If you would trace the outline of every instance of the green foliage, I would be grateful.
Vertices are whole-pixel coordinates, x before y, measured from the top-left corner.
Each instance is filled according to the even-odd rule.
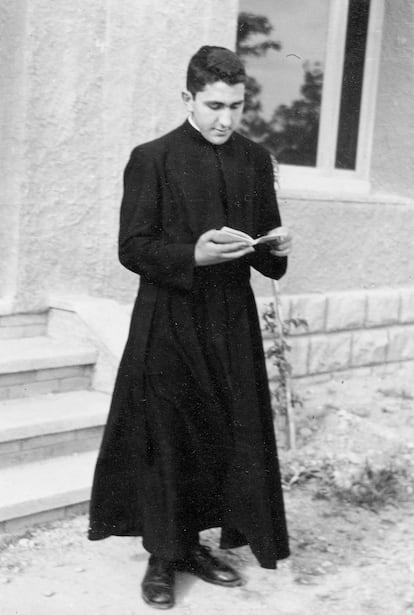
[[[308,451],[306,460],[302,455],[296,455],[294,459],[284,460],[283,467],[283,482],[287,488],[309,484],[314,487],[314,497],[318,499],[335,499],[357,506],[376,511],[386,505],[394,505],[412,496],[413,488],[413,464],[412,455],[399,452],[379,463],[362,457],[359,461],[328,457],[310,458]]]
[[[273,26],[269,21],[267,17],[245,12],[240,12],[238,18],[237,41],[236,52],[242,57],[250,56],[259,57],[263,56],[271,49],[278,51],[282,48],[279,42],[267,38],[273,30]],[[257,41],[257,35],[265,37],[264,39]],[[256,35],[256,41],[253,43],[249,40]]]
[[[305,62],[303,66],[304,70],[304,84],[300,87],[301,98],[293,101],[290,106],[282,105],[276,108],[270,121],[268,134],[264,138],[263,143],[281,162],[298,165],[312,166],[316,164],[317,148],[323,75],[322,69],[318,63]]]
[[[240,131],[246,136],[266,147],[277,160],[282,163],[312,166],[316,164],[317,145],[323,78],[323,72],[320,64],[307,62],[303,63],[304,81],[300,89],[301,98],[295,100],[289,105],[278,105],[269,121],[263,115],[263,109],[260,99],[262,87],[254,77],[249,76],[246,85],[246,104]],[[264,57],[270,50],[279,51],[283,48],[280,42],[270,38],[273,26],[266,16],[240,12],[238,22],[237,52],[244,61],[251,57]]]
[[[358,506],[365,507],[373,510],[387,504],[393,504],[406,493],[408,474],[406,467],[402,467],[393,460],[383,467],[373,467],[367,459],[364,464],[352,481],[350,485],[338,485],[335,479],[335,474],[332,482],[333,492],[336,497],[349,502]]]
[[[279,42],[269,38],[273,28],[267,17],[250,13],[240,12],[238,18],[238,26],[236,47],[236,51],[242,60],[246,61],[248,57],[263,57],[271,49],[278,51],[282,48]],[[260,142],[262,136],[268,133],[270,126],[263,117],[262,112],[262,105],[260,99],[262,87],[254,77],[249,76],[246,83],[246,95],[244,113],[240,132],[256,141]]]
[[[307,322],[303,319],[290,318],[278,324],[276,310],[274,304],[270,303],[265,308],[262,314],[265,330],[270,332],[272,336],[273,342],[272,346],[268,349],[266,354],[267,358],[271,359],[276,368],[275,385],[271,392],[274,400],[274,410],[275,414],[285,417],[287,414],[287,406],[288,400],[287,389],[292,373],[292,366],[288,358],[288,353],[292,349],[287,339],[293,328],[302,327],[307,328]],[[292,406],[301,405],[301,401],[299,397],[295,392],[291,391],[290,399]]]

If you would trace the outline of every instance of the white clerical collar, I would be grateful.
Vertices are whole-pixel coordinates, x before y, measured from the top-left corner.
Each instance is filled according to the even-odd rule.
[[[200,129],[198,127],[195,123],[191,115],[188,116],[188,121],[192,127],[196,130],[201,133]]]

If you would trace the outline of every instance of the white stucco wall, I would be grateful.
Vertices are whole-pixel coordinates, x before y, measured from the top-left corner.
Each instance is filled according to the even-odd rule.
[[[15,276],[18,254],[18,222],[20,207],[24,192],[24,127],[23,122],[25,103],[22,93],[24,89],[23,71],[24,61],[24,1],[16,0],[16,2],[0,3],[0,298],[14,294],[16,280]]]
[[[15,146],[14,173],[6,182],[6,197],[1,205],[1,217],[7,220],[8,230],[1,232],[3,264],[0,281],[17,280],[17,309],[32,309],[43,305],[50,290],[127,297],[137,281],[117,264],[116,241],[122,171],[132,147],[173,127],[185,117],[180,100],[188,58],[203,44],[234,45],[237,0],[211,0],[203,4],[195,0],[123,0],[57,1],[51,0],[21,1],[5,0],[2,4],[4,60],[9,67],[3,78],[10,93],[2,106],[3,150],[7,159],[10,146]],[[19,258],[10,258],[12,245]]]
[[[385,0],[385,9],[381,55],[381,66],[377,100],[375,132],[373,146],[371,177],[375,186],[379,189],[405,195],[414,198],[414,182],[413,178],[414,158],[414,33],[414,3],[410,0]]]
[[[374,195],[366,198],[343,199],[315,198],[305,197],[301,200],[280,196],[280,207],[284,223],[291,228],[294,236],[294,248],[289,260],[288,272],[281,284],[282,290],[289,293],[320,292],[359,289],[371,289],[389,286],[401,286],[414,285],[414,202],[387,195],[380,198]],[[255,276],[255,286],[260,296],[269,292],[269,283],[261,277]]]

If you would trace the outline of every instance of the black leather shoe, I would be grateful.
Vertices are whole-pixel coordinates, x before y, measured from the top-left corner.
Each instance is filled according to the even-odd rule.
[[[173,607],[175,603],[174,590],[174,574],[173,565],[169,562],[162,560],[151,555],[149,560],[147,569],[141,585],[142,589],[142,596],[144,601],[149,605],[155,608],[162,609],[167,609]]]
[[[191,550],[186,559],[176,563],[176,569],[190,573],[195,575],[207,582],[227,587],[235,587],[243,584],[243,580],[234,569],[217,558],[212,555],[208,547],[201,545],[197,545]]]

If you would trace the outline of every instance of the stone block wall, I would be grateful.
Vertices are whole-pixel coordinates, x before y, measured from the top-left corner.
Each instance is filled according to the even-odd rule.
[[[293,326],[287,340],[290,346],[289,361],[292,366],[294,378],[312,377],[340,372],[353,372],[387,366],[398,366],[399,363],[412,361],[414,377],[414,287],[320,293],[311,293],[299,295],[286,295],[281,297],[283,320],[302,319],[306,321],[307,325]],[[265,348],[267,349],[273,344],[271,333],[263,331]],[[266,297],[258,300],[259,314],[263,313],[264,307],[272,301]],[[269,375],[272,380],[275,376],[275,369],[269,360]]]

